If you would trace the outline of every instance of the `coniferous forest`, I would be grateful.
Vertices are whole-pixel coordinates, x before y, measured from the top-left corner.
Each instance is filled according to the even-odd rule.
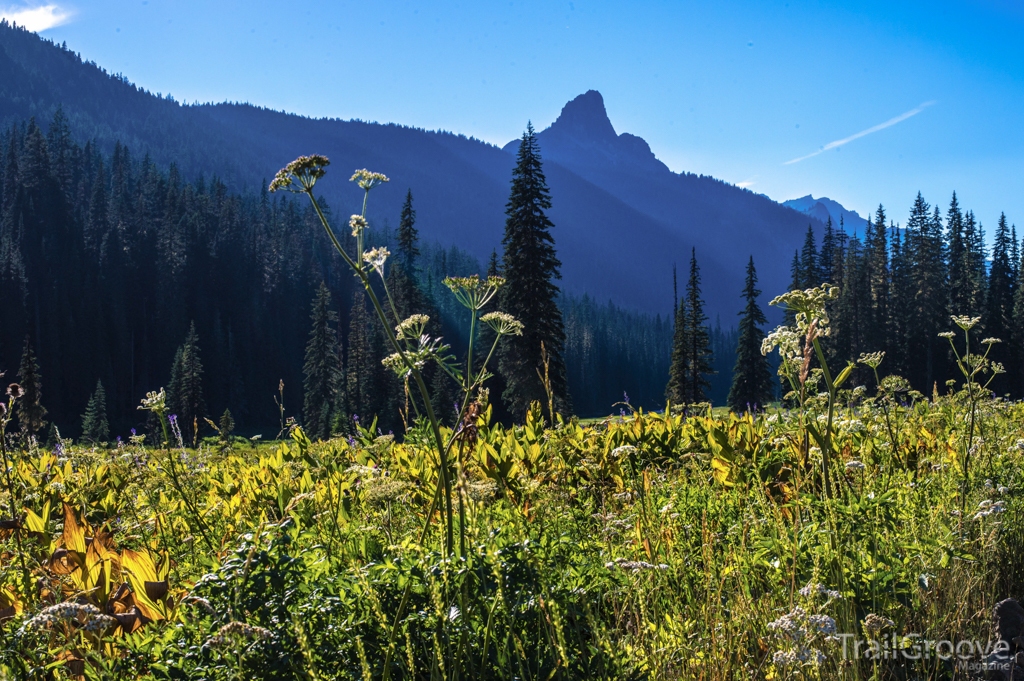
[[[377,418],[383,432],[400,430],[398,385],[378,368],[386,353],[351,280],[331,257],[326,236],[312,228],[310,207],[262,190],[236,195],[215,177],[184,178],[174,166],[162,169],[118,143],[108,156],[95,143],[74,141],[61,111],[45,127],[32,120],[3,132],[0,174],[0,289],[6,303],[0,338],[0,365],[13,375],[31,350],[40,376],[41,426],[55,424],[64,435],[83,436],[83,419],[101,387],[111,435],[144,425],[135,407],[146,391],[165,386],[192,428],[229,410],[240,430],[260,432],[281,421],[280,400],[286,417],[306,422],[304,364],[313,308],[320,309],[337,343],[338,397],[330,426],[344,431],[344,419],[360,415]],[[991,385],[997,394],[1024,395],[1024,289],[1019,236],[1004,215],[993,228],[992,248],[986,247],[986,228],[953,197],[944,209],[916,197],[905,225],[897,225],[881,205],[862,235],[829,222],[820,235],[810,228],[792,263],[792,288],[807,289],[828,281],[840,288],[839,298],[829,304],[836,320],[829,352],[834,357],[856,357],[863,352],[886,351],[891,370],[923,393],[944,392],[957,367],[944,339],[938,337],[951,314],[979,316],[985,335],[1002,340],[990,353],[1006,370]],[[701,311],[699,253],[693,253],[675,321],[633,312],[585,297],[559,297],[564,326],[564,370],[576,414],[607,414],[616,402],[659,409],[667,395],[675,401],[724,403],[731,386],[738,341],[733,320],[717,320],[712,328]],[[411,290],[438,311],[445,337],[457,348],[465,348],[459,308],[439,282],[446,276],[482,273],[487,269],[457,248],[417,243],[414,200],[411,191],[397,231],[386,226],[367,236],[404,254],[391,275],[411,281]],[[186,402],[175,372],[184,350],[199,369]],[[700,355],[697,367],[683,357],[684,389],[672,388],[669,364],[683,351]],[[868,385],[873,377],[861,366],[854,379]],[[673,334],[690,345],[673,351]]]

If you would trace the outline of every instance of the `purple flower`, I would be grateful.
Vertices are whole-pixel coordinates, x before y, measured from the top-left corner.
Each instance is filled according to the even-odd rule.
[[[132,428],[130,432],[133,437],[137,435],[136,430],[137,429]]]
[[[626,391],[624,391],[623,394],[623,400],[627,406],[630,404],[630,399]]]
[[[168,418],[171,425],[174,426],[177,424],[177,415],[175,414],[171,414]]]

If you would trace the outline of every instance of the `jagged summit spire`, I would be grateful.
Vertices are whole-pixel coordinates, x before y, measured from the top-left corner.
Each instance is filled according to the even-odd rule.
[[[598,139],[615,138],[617,135],[607,114],[602,94],[595,90],[588,90],[567,103],[550,129],[556,129],[565,134],[576,136],[583,136],[589,139]]]

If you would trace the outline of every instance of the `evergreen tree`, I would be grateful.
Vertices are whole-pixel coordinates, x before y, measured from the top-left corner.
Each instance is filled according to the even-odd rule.
[[[864,245],[865,264],[869,287],[870,312],[866,337],[871,351],[887,350],[889,311],[889,300],[890,276],[888,264],[889,254],[887,243],[887,231],[886,214],[881,203],[876,212],[874,223],[868,221]]]
[[[1005,214],[1001,214],[995,234],[992,253],[992,260],[989,270],[989,281],[986,312],[983,316],[983,324],[986,336],[998,338],[1005,343],[1010,341],[1014,298],[1013,285],[1013,266],[1010,260],[1011,256],[1010,231]],[[1008,352],[997,344],[988,355],[991,359],[1005,363],[1008,361]],[[993,388],[997,391],[1005,387],[998,376],[993,383]]]
[[[559,290],[553,280],[560,278],[560,262],[556,255],[551,231],[553,224],[546,215],[551,206],[550,196],[542,166],[539,148],[532,125],[529,125],[520,142],[509,201],[506,206],[503,263],[506,284],[501,291],[501,308],[521,321],[524,326],[523,335],[506,338],[499,346],[499,368],[507,383],[502,397],[512,413],[521,418],[533,401],[547,404],[547,394],[540,376],[545,370],[542,360],[542,342],[548,361],[548,376],[556,410],[562,413],[571,412],[563,353],[565,341],[565,331],[561,312],[557,304]]]
[[[219,420],[218,425],[219,435],[221,440],[226,443],[229,442],[235,427],[235,422],[229,408],[226,408]]]
[[[27,435],[34,436],[46,425],[45,417],[48,412],[42,404],[42,381],[35,353],[30,338],[26,336],[19,368],[18,377],[22,390],[22,395],[15,406],[21,430]]]
[[[987,252],[983,227],[977,222],[973,211],[968,211],[965,216],[964,223],[964,238],[966,249],[966,275],[970,286],[965,289],[968,294],[966,301],[967,309],[958,311],[954,310],[953,314],[963,314],[971,316],[977,316],[984,315],[988,284]]]
[[[890,269],[891,285],[889,335],[887,342],[888,352],[886,359],[887,369],[890,373],[907,377],[910,363],[909,343],[911,337],[913,313],[915,302],[915,291],[909,242],[910,234],[904,239],[900,229],[894,227],[890,229],[891,257]]]
[[[377,353],[373,323],[367,308],[365,291],[356,290],[353,295],[353,303],[350,314],[350,325],[348,337],[348,350],[346,366],[346,390],[350,415],[360,418],[364,426],[368,427],[374,417],[380,415],[382,408],[382,398],[383,375]]]
[[[1015,368],[1015,375],[1011,375],[1011,388],[1013,396],[1020,400],[1024,395],[1024,254],[1021,254],[1017,269],[1017,276],[1014,289],[1014,303],[1012,316],[1013,322],[1010,338],[1010,360]]]
[[[908,346],[916,349],[911,358],[908,377],[913,384],[931,388],[937,381],[945,379],[944,366],[947,344],[937,335],[948,327],[949,314],[947,304],[949,294],[946,285],[947,277],[945,248],[943,243],[941,218],[937,207],[932,213],[928,204],[919,191],[915,200],[907,226],[907,241],[912,270],[911,276],[914,283],[914,303],[911,311],[910,326],[911,333],[907,340]]]
[[[679,349],[673,348],[673,360],[670,370],[670,387],[667,391],[670,399],[675,395],[682,404],[703,402],[707,400],[707,392],[710,387],[709,375],[713,373],[710,335],[700,290],[700,273],[695,254],[694,248],[691,255],[690,272],[683,300],[680,306],[681,312],[677,314],[677,319],[682,316],[681,323],[677,326],[676,335],[679,341]]]
[[[762,326],[768,322],[757,302],[757,297],[762,293],[757,287],[757,277],[752,255],[746,268],[746,278],[743,296],[746,303],[741,315],[732,384],[728,396],[728,405],[734,412],[755,409],[759,406],[764,407],[774,396],[774,384],[767,358],[761,353],[761,344],[765,337]]]
[[[869,346],[869,335],[872,313],[870,287],[866,257],[860,240],[855,234],[849,241],[845,251],[844,276],[840,289],[840,295],[835,306],[836,314],[832,317],[833,323],[832,342],[827,345],[831,350],[830,358],[846,361],[851,357],[856,358],[862,353],[875,351],[879,348]],[[857,381],[863,383],[867,382],[868,374],[859,367],[855,371]]]
[[[672,349],[668,383],[666,387],[665,396],[670,403],[686,405],[688,393],[687,381],[688,351],[687,341],[688,337],[686,301],[684,300],[674,310],[674,327]]]
[[[84,440],[95,443],[106,442],[110,440],[109,426],[107,416],[107,403],[106,394],[102,382],[98,380],[96,387],[87,404],[86,410],[82,417],[82,436]]]
[[[206,407],[202,382],[203,371],[195,323],[191,321],[186,339],[176,352],[167,393],[167,405],[170,413],[176,415],[179,426],[186,441],[195,442],[198,436],[198,424],[205,414]]]
[[[818,283],[823,283],[828,282],[837,285],[841,279],[837,277],[837,259],[838,241],[836,237],[835,230],[830,215],[826,221],[818,263],[818,269],[821,281]]]
[[[801,250],[800,259],[800,289],[807,289],[818,286],[822,281],[822,276],[819,267],[819,257],[815,242],[814,232],[812,226],[808,225],[803,246]]]
[[[791,272],[791,279],[789,289],[791,291],[804,289],[804,279],[799,252],[795,250],[790,268]],[[795,312],[786,308],[784,312],[785,323],[790,326],[795,325]]]
[[[973,284],[969,258],[968,244],[966,240],[964,218],[954,191],[946,216],[947,232],[947,257],[949,300],[949,312],[956,315],[971,315]]]
[[[304,369],[304,424],[306,433],[311,439],[330,439],[332,427],[335,422],[335,411],[342,405],[341,388],[342,368],[340,364],[340,347],[334,326],[338,321],[338,315],[331,307],[331,294],[325,283],[321,282],[312,306],[312,326],[306,347]]]

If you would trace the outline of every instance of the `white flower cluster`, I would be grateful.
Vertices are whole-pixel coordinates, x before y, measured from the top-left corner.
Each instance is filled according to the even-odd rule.
[[[349,224],[353,237],[359,237],[368,227],[368,221],[361,215],[354,214],[350,217]]]
[[[842,599],[842,597],[839,591],[831,590],[820,584],[812,582],[801,588],[798,593],[805,598],[812,599],[818,597],[822,597],[829,601]]]
[[[639,452],[636,447],[631,445],[623,445],[616,448],[611,451],[612,458],[618,459],[635,455]]]
[[[384,276],[384,265],[390,254],[389,250],[384,247],[377,247],[363,253],[362,257],[364,261],[382,277]]]
[[[845,468],[848,471],[855,471],[859,472],[865,470],[866,467],[864,463],[856,460],[852,460],[846,463]]]
[[[816,666],[823,664],[825,660],[825,655],[820,650],[803,647],[799,647],[788,650],[778,651],[773,655],[773,663],[778,666],[789,666],[801,664],[810,664]]]
[[[666,564],[652,564],[645,561],[631,561],[620,557],[605,564],[606,568],[611,569],[617,567],[624,570],[635,572],[652,569],[657,570],[666,570],[670,567]]]
[[[430,316],[422,314],[413,314],[395,327],[396,338],[400,340],[409,339],[418,339],[424,332],[425,328],[429,321]]]
[[[895,627],[895,622],[887,617],[871,613],[866,616],[863,622],[865,630],[872,634],[876,634],[884,629]]]
[[[117,620],[113,617],[103,614],[95,605],[63,602],[45,608],[38,614],[26,621],[23,626],[23,630],[41,630],[47,628],[53,624],[64,621],[71,622],[77,625],[80,630],[91,632],[101,632],[118,624]]]
[[[767,625],[768,630],[788,645],[773,655],[773,661],[777,666],[808,665],[818,666],[824,662],[825,656],[818,646],[838,641],[836,621],[831,617],[822,613],[808,613],[803,607],[798,606]],[[821,597],[827,604],[842,597],[838,591],[830,590],[819,584],[812,582],[799,590],[799,595],[812,603]]]
[[[994,502],[990,500],[984,500],[979,503],[978,511],[974,515],[973,519],[978,520],[992,515],[996,515],[1006,512],[1005,502],[1001,501]]]
[[[250,625],[246,623],[242,622],[233,621],[221,627],[214,636],[207,640],[204,646],[213,647],[220,647],[232,645],[240,638],[250,640],[266,640],[273,637],[272,632],[262,627]]]

